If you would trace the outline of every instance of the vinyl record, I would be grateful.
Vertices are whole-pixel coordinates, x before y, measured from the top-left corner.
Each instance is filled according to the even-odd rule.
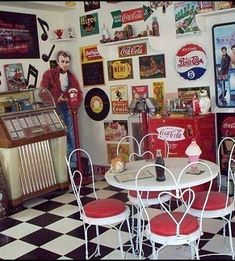
[[[102,89],[98,88],[93,88],[87,92],[85,99],[85,109],[87,113],[90,118],[96,121],[100,121],[104,119],[105,119],[109,112],[110,108],[110,104],[109,99],[107,95]]]

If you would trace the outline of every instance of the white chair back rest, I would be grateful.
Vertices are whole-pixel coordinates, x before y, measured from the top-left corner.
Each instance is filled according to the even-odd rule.
[[[233,145],[229,156],[228,165],[228,170],[227,187],[227,194],[228,196],[233,194],[235,199],[235,156],[234,152],[235,148],[235,142],[234,145]],[[233,186],[231,187],[230,185],[232,181]],[[230,190],[234,189],[233,190],[233,191]]]
[[[217,152],[217,163],[219,167],[219,169],[220,171],[217,179],[218,183],[217,181],[218,186],[218,190],[221,191],[222,187],[222,178],[221,174],[223,173],[221,173],[222,165],[221,163],[222,159],[221,154],[224,154],[221,152],[223,151],[227,144],[225,143],[232,142],[234,145],[235,143],[235,138],[229,137],[225,137],[221,139],[218,145]],[[229,164],[229,159],[228,162]],[[228,170],[229,172],[229,167]]]
[[[152,164],[147,164],[141,168],[139,170],[135,178],[135,185],[137,193],[137,197],[139,201],[142,208],[143,208],[143,212],[141,212],[141,218],[144,220],[146,216],[148,223],[150,222],[150,219],[147,211],[145,205],[146,207],[145,201],[141,195],[143,191],[143,188],[140,188],[139,183],[140,185],[141,180],[140,176],[142,172],[147,171],[147,172],[151,171],[147,169],[152,168],[150,169],[157,167],[163,170],[166,177],[166,180],[171,180],[171,183],[174,184],[175,187],[178,188],[177,181],[172,172],[166,167],[165,166],[154,163],[150,163]],[[171,195],[173,193],[166,191],[164,191],[159,194],[164,193]],[[159,182],[157,181],[152,181],[157,183]],[[158,200],[160,201],[160,199]],[[165,202],[164,200],[164,202],[162,204]],[[162,202],[162,199],[161,201]]]
[[[139,143],[138,140],[133,136],[129,135],[124,137],[119,141],[117,146],[116,153],[117,156],[120,155],[121,151],[121,145],[124,141],[127,142],[132,141],[133,143],[134,141],[137,146],[137,152],[134,152],[130,153],[129,157],[129,161],[132,161],[134,157],[134,156],[142,158],[147,155],[152,159],[156,156],[155,155],[152,151],[148,150],[149,151],[144,151],[144,143],[146,142],[151,143],[155,142],[154,137],[154,135],[157,139],[158,135],[157,133],[149,133],[142,137],[142,138]],[[169,155],[169,145],[168,141],[164,140],[164,150],[162,153],[163,157],[168,157]]]
[[[66,156],[65,155],[65,159],[67,166],[71,183],[71,186],[78,204],[79,208],[79,209],[85,217],[85,214],[81,200],[80,192],[82,183],[83,175],[84,174],[80,172],[82,171],[75,169],[74,171],[71,167],[71,161],[74,154],[81,153],[85,155],[88,159],[88,163],[90,166],[91,173],[92,179],[92,183],[93,193],[95,197],[95,199],[98,199],[95,189],[95,184],[93,166],[91,158],[88,152],[85,150],[81,148],[77,148],[79,149],[74,149],[69,155],[67,160]],[[75,183],[79,182],[78,183],[78,184]]]

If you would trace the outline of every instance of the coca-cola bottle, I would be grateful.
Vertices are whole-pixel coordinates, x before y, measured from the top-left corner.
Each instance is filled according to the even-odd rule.
[[[156,180],[159,181],[163,181],[165,180],[165,176],[164,172],[165,172],[164,168],[163,168],[159,166],[155,166],[156,176]],[[164,158],[162,156],[161,149],[157,149],[156,152],[155,164],[156,164],[160,165],[165,166]]]
[[[159,36],[160,35],[159,32],[159,25],[157,19],[157,17],[153,17],[152,22],[152,35],[155,36]]]

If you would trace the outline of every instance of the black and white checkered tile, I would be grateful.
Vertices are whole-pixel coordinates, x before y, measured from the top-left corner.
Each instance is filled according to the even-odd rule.
[[[83,228],[82,223],[79,218],[77,203],[72,192],[69,191],[63,194],[56,192],[24,202],[23,207],[11,213],[6,217],[0,220],[0,259],[45,260],[68,259],[85,260],[85,249]],[[221,220],[217,219],[204,220],[204,240],[200,242],[200,254],[229,252],[224,246],[224,240],[221,236],[223,232],[222,228],[223,224]],[[92,258],[97,260],[108,259],[121,259],[121,253],[119,249],[116,231],[112,229],[104,228],[100,228],[101,256]],[[112,197],[123,200],[131,207],[128,201],[126,191],[118,189],[108,185],[102,176],[96,182],[97,194],[99,198],[107,198]],[[190,259],[189,248],[180,246],[181,247],[167,247],[160,255],[160,259]],[[122,227],[122,237],[126,254],[126,259],[138,259],[138,256],[133,256],[128,246],[129,238],[126,226]],[[88,202],[94,199],[90,183],[82,188],[83,202]],[[95,231],[92,228],[89,233],[89,248],[91,251],[95,249],[96,243]],[[200,259],[209,260],[230,260],[232,256],[222,255],[217,256],[205,257]],[[147,244],[143,247],[145,259],[151,259],[151,247]],[[149,208],[151,216],[160,211],[158,206]],[[234,215],[232,226],[234,247],[235,249],[235,217]],[[219,238],[212,242],[211,239]],[[228,238],[226,235],[226,240],[228,244]]]

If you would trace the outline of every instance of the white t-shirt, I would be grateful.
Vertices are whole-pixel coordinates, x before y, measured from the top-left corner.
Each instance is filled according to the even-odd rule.
[[[67,72],[63,74],[61,73],[60,72],[60,77],[61,89],[63,92],[67,92],[66,91],[68,87],[68,76]]]

